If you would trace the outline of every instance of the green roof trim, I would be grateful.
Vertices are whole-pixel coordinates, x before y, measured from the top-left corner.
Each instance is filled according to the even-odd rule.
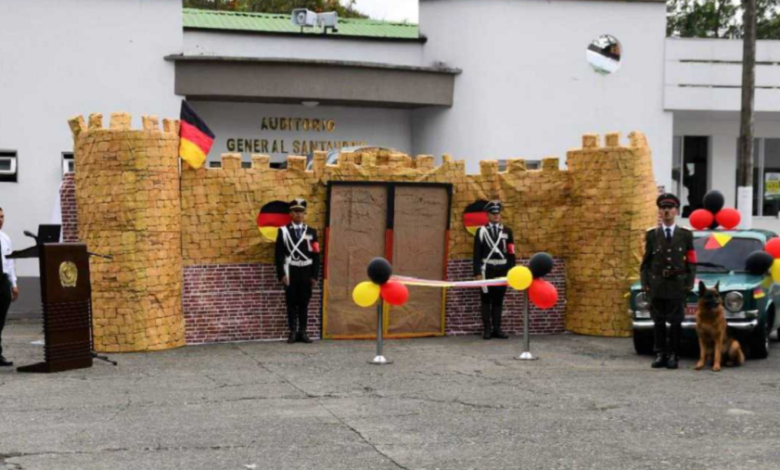
[[[227,31],[240,31],[264,33],[307,35],[323,36],[323,30],[317,27],[304,28],[302,33],[300,28],[293,25],[289,14],[279,14],[221,11],[183,8],[183,28],[209,29]],[[388,22],[370,19],[339,18],[338,25],[338,32],[328,31],[327,36],[413,40],[420,40],[418,24]]]

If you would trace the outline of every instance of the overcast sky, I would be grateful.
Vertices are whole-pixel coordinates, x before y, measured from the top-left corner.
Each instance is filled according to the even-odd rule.
[[[418,9],[418,0],[357,0],[355,5],[356,9],[374,19],[390,21],[407,21],[415,24],[419,22]],[[342,0],[343,4],[348,2]]]

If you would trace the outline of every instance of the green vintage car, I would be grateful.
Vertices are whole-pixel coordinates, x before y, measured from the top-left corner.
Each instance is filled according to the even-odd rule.
[[[695,286],[701,280],[710,288],[718,282],[730,335],[739,340],[745,352],[754,358],[766,358],[769,354],[769,335],[779,327],[780,315],[776,315],[776,307],[780,301],[780,285],[773,282],[770,274],[758,275],[750,274],[745,269],[745,262],[748,255],[754,251],[762,249],[768,240],[777,236],[774,232],[754,229],[753,230],[711,231],[694,231],[694,242],[697,258],[697,276]],[[651,319],[648,295],[641,291],[641,285],[638,281],[631,288],[630,314],[633,319],[634,346],[638,354],[651,354],[653,350],[653,323]],[[695,315],[698,297],[695,291],[688,293],[685,318],[683,322],[683,342],[685,346],[691,344],[698,348],[695,327]]]

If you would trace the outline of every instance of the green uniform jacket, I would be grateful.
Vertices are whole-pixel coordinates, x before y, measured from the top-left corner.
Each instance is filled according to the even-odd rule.
[[[688,291],[693,289],[696,274],[695,253],[693,242],[693,233],[688,229],[677,226],[670,242],[667,241],[662,226],[657,227],[647,231],[645,252],[641,267],[641,281],[644,288],[649,289],[650,299],[684,299]]]

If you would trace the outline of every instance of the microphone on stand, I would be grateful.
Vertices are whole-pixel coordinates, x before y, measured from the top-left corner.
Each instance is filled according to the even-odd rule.
[[[36,241],[36,245],[38,242],[38,237],[34,234],[29,231],[26,230],[22,232],[24,235],[32,238]]]

